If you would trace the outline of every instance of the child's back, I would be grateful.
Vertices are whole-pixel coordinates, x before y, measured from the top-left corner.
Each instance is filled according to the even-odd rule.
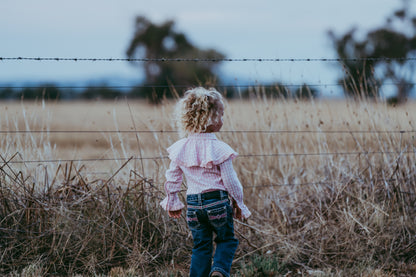
[[[185,206],[178,197],[181,187],[183,174],[187,182],[187,223],[192,232],[194,243],[191,265],[191,276],[207,276],[214,273],[220,273],[225,276],[229,276],[232,260],[239,241],[234,237],[233,216],[237,218],[246,218],[251,214],[243,201],[243,189],[233,168],[232,161],[238,154],[227,144],[217,139],[214,133],[219,131],[223,124],[222,119],[224,108],[222,97],[215,89],[196,88],[186,92],[185,96],[179,101],[177,108],[181,130],[189,136],[180,140],[167,149],[171,162],[166,174],[165,190],[168,196],[161,202],[162,207],[167,210],[171,217],[179,218],[182,210]],[[212,266],[213,233],[216,233],[215,241],[217,245]],[[232,199],[232,207],[229,203]]]

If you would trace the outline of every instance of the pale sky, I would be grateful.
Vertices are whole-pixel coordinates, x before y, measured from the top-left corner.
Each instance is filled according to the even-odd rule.
[[[169,19],[175,20],[177,30],[185,33],[194,44],[201,48],[213,48],[223,53],[229,58],[334,58],[335,54],[327,34],[328,29],[334,30],[338,34],[343,34],[354,26],[366,31],[384,24],[386,16],[399,7],[401,2],[396,0],[350,0],[346,1],[332,0],[293,0],[289,1],[267,0],[247,1],[243,0],[177,1],[157,0],[74,0],[70,1],[48,0],[0,0],[0,57],[54,57],[77,58],[126,58],[125,52],[133,34],[135,17],[142,14],[158,24]],[[126,62],[72,62],[0,61],[0,83],[19,81],[46,81],[53,82],[72,81],[112,77],[139,78],[141,72]],[[225,62],[221,67],[221,73],[229,79],[264,82],[274,80],[289,84],[307,83],[316,84],[332,84],[336,82],[338,69],[334,63],[311,62],[253,62],[247,63]]]

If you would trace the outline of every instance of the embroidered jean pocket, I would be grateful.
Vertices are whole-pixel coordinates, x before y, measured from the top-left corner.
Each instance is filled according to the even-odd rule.
[[[187,222],[188,225],[190,229],[198,229],[200,227],[200,223],[197,216],[197,211],[195,210],[187,210],[186,216]]]
[[[227,206],[225,205],[223,206],[211,209],[207,209],[207,212],[208,218],[210,222],[213,226],[217,228],[221,227],[226,224],[227,220]]]

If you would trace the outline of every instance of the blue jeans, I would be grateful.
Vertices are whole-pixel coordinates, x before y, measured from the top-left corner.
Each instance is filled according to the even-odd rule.
[[[226,277],[230,276],[231,265],[238,245],[238,241],[234,236],[234,231],[232,209],[230,205],[227,193],[224,191],[216,191],[218,195],[213,197],[211,192],[207,193],[190,195],[187,196],[187,222],[193,237],[193,244],[192,257],[190,271],[190,277],[208,277],[212,272],[216,271],[220,272]],[[212,264],[213,244],[213,233],[216,234],[215,240],[216,244],[216,248]]]

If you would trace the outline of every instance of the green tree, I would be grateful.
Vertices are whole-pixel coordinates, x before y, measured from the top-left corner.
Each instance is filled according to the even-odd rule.
[[[342,64],[344,71],[344,77],[338,82],[345,83],[344,89],[345,95],[352,96],[362,95],[373,97],[378,95],[378,88],[383,84],[390,83],[394,85],[398,102],[404,102],[413,87],[414,73],[415,72],[414,61],[409,60],[409,58],[414,58],[416,53],[416,16],[410,15],[409,2],[404,0],[402,8],[393,12],[382,26],[366,33],[361,40],[356,37],[357,29],[355,28],[338,37],[330,30],[329,36],[340,59],[346,59]]]
[[[134,34],[126,53],[128,57],[132,59],[136,58],[157,59],[165,58],[168,59],[180,58],[189,59],[202,59],[212,60],[223,59],[224,55],[212,49],[204,50],[198,48],[191,43],[187,38],[184,33],[176,31],[174,27],[174,21],[167,21],[159,25],[153,23],[143,16],[137,16],[135,24],[135,29]],[[216,78],[214,71],[220,61],[194,62],[154,61],[147,61],[145,62],[131,62],[139,65],[144,69],[145,77],[145,84],[144,88],[134,92],[140,96],[144,95],[154,103],[159,103],[163,96],[172,97],[170,90],[166,88],[171,84],[176,85],[193,86],[197,84],[208,84],[212,85]]]

